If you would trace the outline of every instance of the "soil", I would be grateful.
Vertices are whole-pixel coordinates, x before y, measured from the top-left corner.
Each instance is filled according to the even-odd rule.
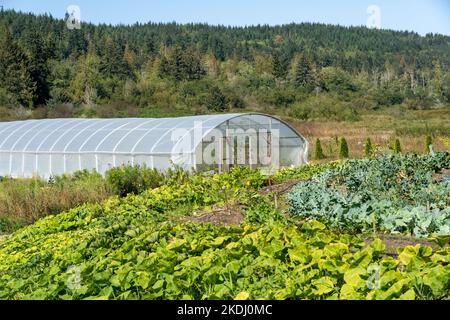
[[[440,247],[435,243],[429,240],[399,235],[394,235],[380,234],[376,236],[386,245],[385,255],[396,257],[398,257],[397,248],[409,246],[414,246],[418,244],[422,246],[428,246],[437,251]],[[368,237],[363,240],[368,244],[375,239],[372,237]]]
[[[194,212],[192,215],[184,217],[179,219],[179,221],[187,222],[204,223],[211,223],[220,226],[239,226],[243,221],[244,217],[243,213],[244,205],[234,204],[232,205],[216,207],[211,210],[207,211]],[[258,192],[262,195],[266,195],[272,193],[279,195],[282,195],[286,193],[295,185],[300,181],[298,180],[292,180],[283,183],[265,187]]]
[[[287,193],[291,188],[300,182],[300,180],[291,180],[286,182],[269,186],[263,188],[258,192],[262,195],[266,195],[270,193],[274,193],[280,195]]]
[[[433,182],[438,182],[442,181],[443,177],[450,177],[450,169],[442,169],[440,172],[436,173],[433,174],[432,178]]]
[[[220,226],[239,226],[242,222],[244,217],[242,213],[243,206],[239,205],[229,205],[227,206],[220,206],[208,211],[194,212],[192,215],[180,218],[180,221],[186,222],[205,223],[211,223]]]

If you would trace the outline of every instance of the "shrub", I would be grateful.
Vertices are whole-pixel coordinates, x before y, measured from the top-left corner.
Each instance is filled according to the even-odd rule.
[[[242,98],[237,95],[233,95],[229,100],[229,105],[230,103],[231,108],[243,109],[246,107],[246,103],[245,102]]]
[[[325,158],[321,144],[320,138],[316,140],[315,153],[315,158],[316,160],[320,160]]]
[[[397,138],[394,143],[394,147],[393,149],[394,153],[398,154],[402,152],[400,141],[398,138]]]
[[[276,209],[273,202],[268,199],[259,195],[255,196],[251,204],[245,211],[245,222],[251,225],[265,224],[269,224],[275,221],[283,222],[286,221],[286,217],[282,213]]]
[[[323,95],[315,96],[311,97],[304,101],[294,104],[290,110],[290,115],[295,118],[301,120],[324,120],[322,119],[338,121],[356,121],[360,119],[359,115],[356,109],[346,102],[341,101],[337,98],[330,95],[325,94]]]
[[[151,169],[144,166],[137,165],[133,166],[124,166],[112,168],[106,172],[106,179],[113,192],[123,197],[131,193],[138,194],[148,189],[155,188],[161,186],[164,180],[164,175],[159,171],[155,169]]]
[[[373,155],[373,146],[370,138],[367,138],[367,139],[364,146],[364,151],[365,157],[369,158],[370,157]]]
[[[349,151],[347,142],[345,138],[341,138],[340,144],[340,148],[339,157],[342,158],[348,158],[349,156]]]
[[[328,91],[331,91],[341,93],[345,91],[357,91],[358,89],[353,81],[351,76],[345,71],[339,68],[331,67],[326,67],[321,70],[320,76],[323,80],[323,88]]]
[[[441,142],[447,149],[448,150],[450,151],[450,138],[444,137],[440,137],[440,140]]]
[[[432,146],[432,138],[431,134],[427,134],[425,138],[425,143],[424,148],[425,154],[426,154],[430,153],[430,146]]]
[[[301,98],[298,92],[292,88],[284,88],[276,87],[272,89],[261,90],[259,94],[260,98],[259,99],[262,103],[274,106],[278,108],[285,108],[289,106],[298,101],[298,98]]]

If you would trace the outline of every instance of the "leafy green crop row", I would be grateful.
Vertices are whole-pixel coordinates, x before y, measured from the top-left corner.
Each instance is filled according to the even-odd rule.
[[[273,181],[276,183],[280,183],[291,180],[306,180],[312,178],[313,176],[331,169],[335,168],[343,162],[340,161],[335,161],[322,164],[309,164],[297,167],[287,168],[283,168],[277,171],[273,176]]]
[[[421,237],[426,237],[435,233],[443,235],[450,234],[450,188],[447,180],[433,181],[432,174],[441,169],[450,166],[450,153],[438,153],[432,156],[401,155],[388,155],[373,159],[348,161],[332,170],[327,171],[315,177],[312,183],[306,182],[301,183],[292,189],[288,197],[291,213],[298,216],[317,219],[324,222],[331,227],[343,230],[358,231],[385,231],[393,233],[408,233]]]
[[[386,299],[441,298],[448,297],[450,286],[450,248],[434,252],[428,247],[409,247],[401,251],[398,260],[382,257],[383,245],[378,239],[367,247],[356,237],[347,235],[336,235],[325,230],[325,226],[318,222],[287,226],[277,224],[255,227],[250,226],[221,228],[209,225],[158,223],[161,214],[147,209],[154,203],[139,196],[131,196],[124,200],[110,200],[102,206],[85,206],[57,216],[46,218],[24,229],[2,243],[0,249],[0,298],[5,299],[191,299],[231,299],[239,296],[255,299]]]

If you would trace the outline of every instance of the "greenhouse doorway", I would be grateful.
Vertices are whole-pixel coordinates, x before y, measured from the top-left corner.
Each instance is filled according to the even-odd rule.
[[[233,167],[240,166],[245,166],[254,169],[263,166],[272,166],[272,134],[269,130],[262,132],[256,132],[252,134],[241,133],[229,135],[229,134],[224,136],[219,147],[220,153],[218,156],[218,172],[229,172]]]

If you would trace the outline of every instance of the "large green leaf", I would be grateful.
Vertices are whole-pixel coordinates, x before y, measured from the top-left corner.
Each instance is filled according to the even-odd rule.
[[[365,286],[365,281],[360,276],[366,274],[366,269],[362,268],[356,268],[354,269],[349,269],[345,272],[344,276],[344,280],[347,285],[351,286],[356,289],[361,288]]]
[[[347,283],[341,287],[339,298],[345,300],[359,300],[362,298],[361,294],[360,294],[355,290],[355,286],[354,286]]]
[[[423,275],[422,279],[424,284],[431,288],[434,296],[439,297],[449,293],[450,287],[450,272],[449,268],[439,265],[430,269],[427,273]]]
[[[332,278],[328,277],[321,277],[323,278],[316,279],[312,281],[312,284],[317,288],[313,291],[315,295],[321,296],[325,294],[327,294],[331,292],[335,289],[334,283]]]

